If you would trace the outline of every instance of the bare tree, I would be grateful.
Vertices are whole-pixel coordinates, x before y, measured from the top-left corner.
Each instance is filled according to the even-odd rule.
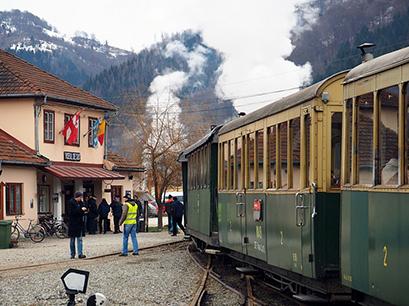
[[[154,190],[155,198],[159,208],[158,215],[158,227],[163,228],[162,217],[162,195],[171,187],[177,187],[181,185],[181,175],[180,166],[177,160],[178,155],[187,145],[187,139],[184,135],[184,130],[183,125],[179,123],[177,107],[175,107],[175,103],[170,102],[165,106],[162,102],[156,106],[152,106],[146,107],[146,99],[137,97],[133,100],[129,101],[118,116],[128,117],[127,123],[121,123],[121,127],[126,131],[131,141],[122,150],[132,151],[131,155],[132,159],[142,163],[147,171],[148,185]]]

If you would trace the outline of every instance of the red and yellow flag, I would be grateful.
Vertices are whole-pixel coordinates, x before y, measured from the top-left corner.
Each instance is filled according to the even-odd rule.
[[[106,123],[105,119],[102,119],[99,125],[97,134],[98,140],[101,146],[102,144],[103,146],[105,132],[106,124]]]

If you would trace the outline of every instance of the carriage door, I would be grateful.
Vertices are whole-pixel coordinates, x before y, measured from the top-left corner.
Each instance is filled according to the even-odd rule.
[[[297,193],[295,197],[295,223],[299,230],[299,237],[298,254],[294,253],[293,256],[293,266],[295,270],[302,274],[306,276],[313,277],[313,258],[312,243],[313,239],[312,234],[312,221],[314,217],[315,213],[315,192],[311,193]]]
[[[300,172],[304,173],[305,178],[303,187],[310,187],[311,192],[300,192],[295,195],[295,224],[298,229],[299,240],[298,241],[298,250],[292,254],[293,267],[297,272],[309,277],[313,277],[313,259],[314,261],[313,250],[312,223],[315,216],[316,183],[311,181],[312,175],[311,162],[313,154],[311,152],[311,131],[311,116],[307,114],[303,116],[304,124],[304,129],[301,131],[302,139],[300,151],[304,152],[303,157],[301,157],[301,167]]]
[[[240,230],[240,239],[241,243],[242,253],[247,254],[247,250],[248,240],[246,233],[246,195],[244,191],[240,191],[236,193],[236,216],[238,219],[239,226]]]

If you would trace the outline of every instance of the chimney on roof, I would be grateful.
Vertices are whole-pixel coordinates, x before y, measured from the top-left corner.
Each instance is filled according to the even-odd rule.
[[[360,45],[357,48],[361,50],[361,53],[362,63],[364,63],[373,59],[374,57],[372,53],[366,51],[366,49],[368,49],[377,46],[373,43],[364,43]]]

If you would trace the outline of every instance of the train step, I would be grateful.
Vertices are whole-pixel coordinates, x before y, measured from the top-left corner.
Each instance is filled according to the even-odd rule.
[[[251,267],[236,267],[236,270],[243,274],[248,275],[257,274],[259,271]]]
[[[214,249],[205,249],[205,252],[206,254],[217,255],[221,253],[220,250]]]
[[[293,295],[293,299],[294,298],[302,302],[309,303],[319,303],[319,304],[323,303],[327,303],[329,301],[325,299],[317,296],[309,295],[299,294],[297,295]]]

